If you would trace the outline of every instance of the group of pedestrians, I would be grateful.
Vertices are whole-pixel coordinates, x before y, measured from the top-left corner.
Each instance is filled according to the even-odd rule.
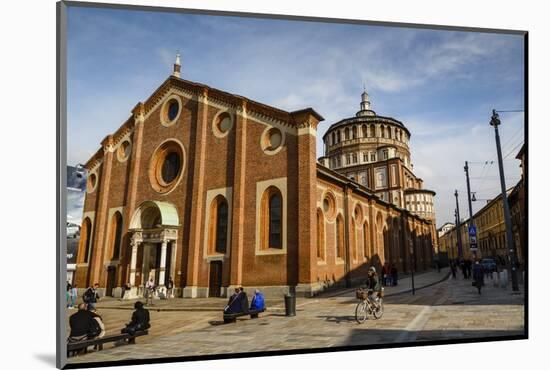
[[[487,273],[478,259],[473,262],[469,259],[454,259],[449,261],[452,277],[455,280],[457,275],[457,270],[460,269],[462,273],[464,280],[468,280],[472,279],[472,286],[476,287],[478,291],[478,294],[481,294],[481,289],[484,285],[484,278]]]
[[[398,283],[398,271],[395,265],[393,264],[386,263],[382,266],[381,275],[381,281],[383,286],[396,286]]]

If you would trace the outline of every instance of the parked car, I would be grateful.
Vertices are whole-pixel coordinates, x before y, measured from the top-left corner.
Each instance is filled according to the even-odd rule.
[[[480,262],[484,270],[489,272],[496,271],[496,263],[494,259],[490,258],[484,258]]]
[[[68,222],[67,221],[67,226],[66,230],[67,234],[67,238],[76,238],[80,236],[80,226],[76,224]]]

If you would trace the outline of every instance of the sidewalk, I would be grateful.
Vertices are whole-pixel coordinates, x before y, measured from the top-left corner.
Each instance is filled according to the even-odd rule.
[[[447,266],[446,268],[441,268],[440,272],[433,270],[414,274],[414,283],[415,291],[431,286],[446,280],[450,275],[450,270]],[[398,285],[394,286],[384,286],[385,297],[398,295],[400,294],[412,292],[412,283],[413,277],[410,275],[406,275],[398,279]],[[351,288],[323,293],[315,298],[328,298],[340,296],[348,296],[355,295],[355,292],[358,287]]]
[[[207,312],[221,312],[227,303],[227,298],[176,298],[172,299],[166,300],[155,299],[152,306],[145,306],[150,310],[168,312],[196,312],[200,311]],[[420,273],[414,275],[415,291],[438,283],[448,278],[450,272],[449,268],[442,268],[441,272],[431,271]],[[128,300],[124,300],[108,297],[103,297],[97,304],[97,310],[109,309],[124,310],[133,310],[135,302],[139,300],[144,301],[144,298]],[[410,274],[399,279],[397,286],[389,286],[385,287],[385,296],[392,296],[409,292],[412,290],[412,279]],[[297,297],[296,302],[298,307],[305,303],[314,299],[319,299],[328,298],[346,295],[354,295],[357,287],[341,289],[323,293],[313,298]],[[279,298],[266,298],[266,306],[268,310],[284,310],[284,296]],[[74,310],[69,310],[70,314]]]

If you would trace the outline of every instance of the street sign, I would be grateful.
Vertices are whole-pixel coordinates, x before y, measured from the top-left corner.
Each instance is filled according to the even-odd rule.
[[[471,237],[474,236],[475,238],[476,234],[476,227],[472,225],[468,227],[469,236]]]
[[[470,250],[471,251],[477,251],[477,235],[476,231],[477,231],[475,226],[472,225],[468,227]]]

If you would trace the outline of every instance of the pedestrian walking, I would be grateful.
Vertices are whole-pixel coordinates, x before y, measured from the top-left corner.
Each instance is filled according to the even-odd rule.
[[[467,278],[468,279],[472,278],[472,261],[468,259],[466,262]]]
[[[93,284],[95,285],[89,287],[85,292],[83,295],[83,300],[87,305],[87,309],[93,312],[96,308],[96,304],[99,299],[100,299],[97,289],[100,285],[97,283]]]
[[[472,285],[477,287],[478,291],[478,294],[481,294],[481,289],[484,284],[484,273],[482,265],[477,261],[476,260],[473,270],[473,280]]]
[[[76,307],[76,303],[78,295],[78,293],[77,284],[73,284],[70,290],[70,304],[69,308],[71,308],[71,309]]]
[[[153,295],[155,290],[155,286],[153,277],[151,277],[147,282],[145,288],[146,301],[146,305],[152,305]]]
[[[168,281],[166,286],[167,288],[167,294],[166,298],[168,299],[173,298],[173,293],[174,283],[172,277],[170,277]]]
[[[391,270],[392,286],[396,286],[397,285],[398,277],[398,271],[396,267],[392,264]]]
[[[71,291],[72,287],[70,283],[67,282],[66,293],[66,304],[67,308],[72,308],[71,305]]]
[[[456,279],[456,265],[454,261],[452,261],[451,260],[450,265],[452,276],[453,279]]]

